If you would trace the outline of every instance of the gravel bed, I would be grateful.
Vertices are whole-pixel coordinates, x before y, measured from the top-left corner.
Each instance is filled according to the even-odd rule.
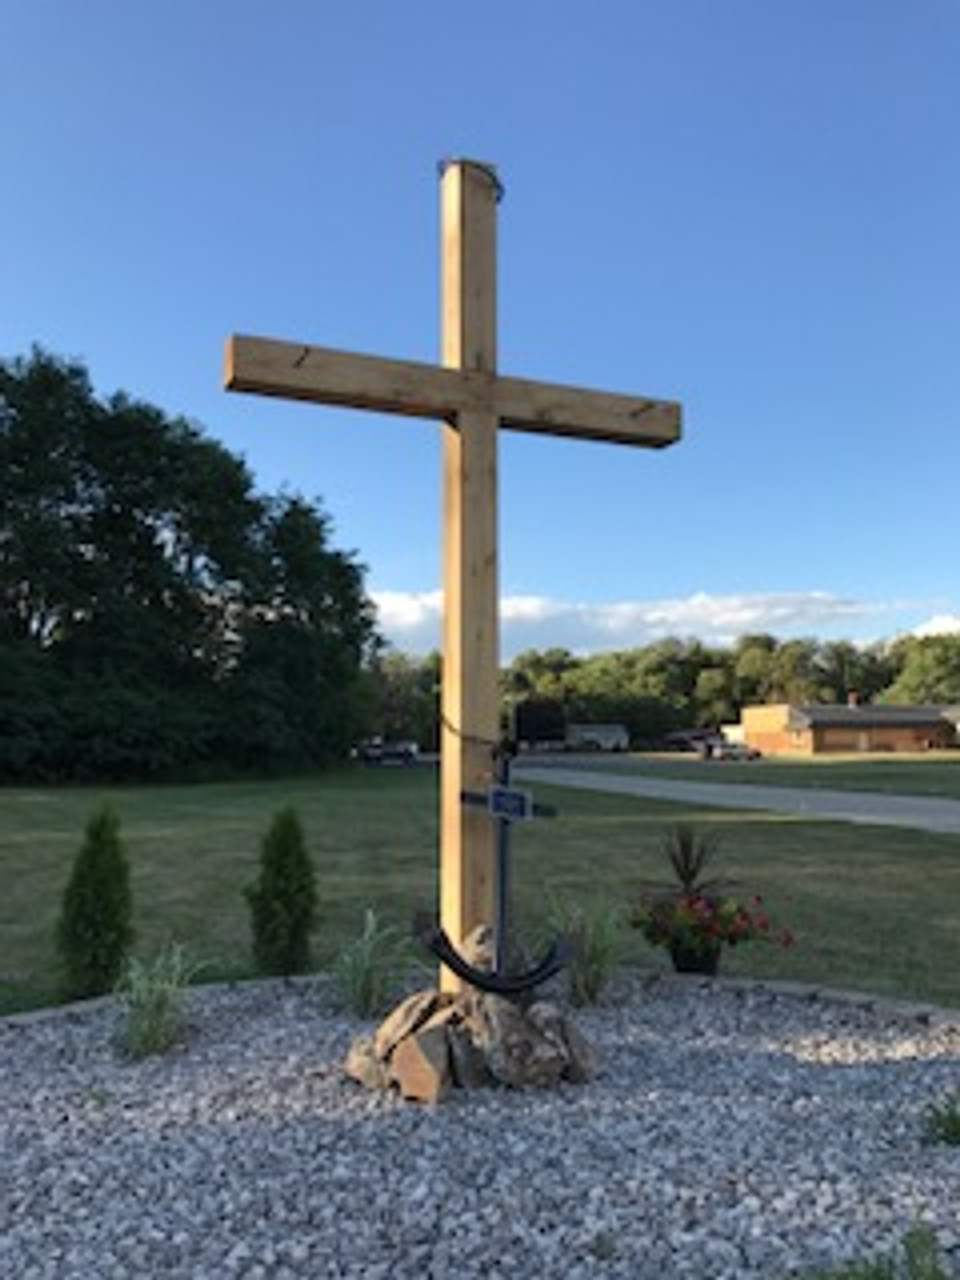
[[[0,1275],[21,1280],[144,1278],[440,1277],[630,1277],[778,1277],[893,1248],[911,1224],[929,1223],[949,1264],[960,1276],[960,1148],[923,1141],[926,1108],[960,1091],[960,1018],[939,1020],[817,996],[693,980],[631,978],[604,1006],[575,1015],[597,1052],[599,1071],[591,1084],[544,1092],[460,1091],[434,1109],[367,1092],[341,1077],[340,1064],[352,1037],[369,1027],[336,1012],[322,984],[253,983],[191,992],[188,1040],[174,1054],[134,1063],[120,1059],[111,1045],[119,1014],[110,1002],[48,1018],[0,1020]]]

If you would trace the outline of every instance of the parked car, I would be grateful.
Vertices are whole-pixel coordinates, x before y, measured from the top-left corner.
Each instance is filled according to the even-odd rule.
[[[353,751],[353,757],[361,762],[371,764],[410,764],[415,762],[419,755],[419,748],[416,742],[409,740],[388,741],[378,736],[362,741]]]
[[[763,755],[759,750],[740,742],[724,741],[715,741],[711,744],[707,758],[720,760],[743,761],[759,760]]]

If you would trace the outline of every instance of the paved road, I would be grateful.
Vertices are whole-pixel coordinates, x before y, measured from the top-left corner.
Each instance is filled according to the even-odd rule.
[[[763,810],[877,825],[886,825],[960,835],[960,801],[937,798],[759,785],[692,782],[619,772],[604,772],[595,767],[582,769],[545,763],[534,765],[518,762],[513,768],[513,778],[519,781],[646,797],[713,807]]]

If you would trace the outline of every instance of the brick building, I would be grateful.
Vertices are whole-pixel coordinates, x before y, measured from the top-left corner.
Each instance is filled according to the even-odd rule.
[[[744,707],[741,719],[744,742],[767,755],[811,755],[835,752],[919,751],[949,747],[957,744],[956,709],[937,706],[855,705],[796,705],[784,704]]]

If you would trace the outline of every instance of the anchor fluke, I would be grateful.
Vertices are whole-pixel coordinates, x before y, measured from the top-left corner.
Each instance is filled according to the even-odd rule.
[[[508,997],[518,996],[542,984],[557,974],[571,959],[571,947],[568,939],[560,938],[553,942],[539,962],[529,972],[518,974],[507,974],[479,969],[469,963],[453,946],[446,933],[438,924],[428,921],[417,921],[414,926],[416,935],[422,944],[458,977],[480,990]]]

